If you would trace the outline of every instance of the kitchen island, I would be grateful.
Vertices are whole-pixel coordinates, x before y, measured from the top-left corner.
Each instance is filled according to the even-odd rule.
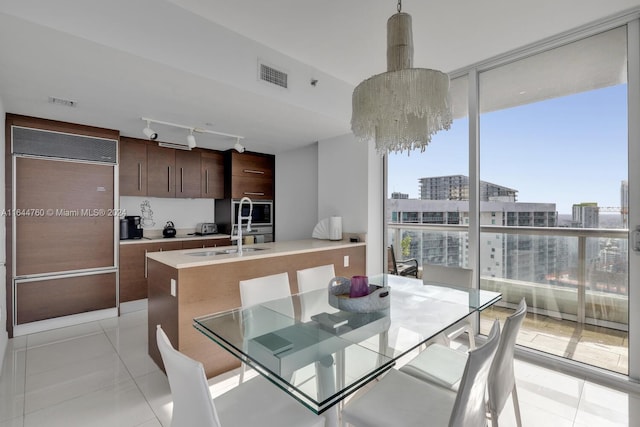
[[[147,254],[148,278],[148,351],[153,360],[161,367],[162,363],[155,339],[156,325],[161,325],[175,347],[185,354],[203,363],[208,379],[239,366],[238,360],[197,332],[193,326],[193,318],[216,312],[237,308],[241,305],[239,287],[239,281],[284,272],[288,273],[292,293],[298,293],[297,270],[333,263],[337,276],[349,277],[366,273],[366,244],[362,242],[334,241],[309,239],[303,240],[267,243],[243,246],[243,254],[225,253],[234,250],[236,246],[156,252]]]

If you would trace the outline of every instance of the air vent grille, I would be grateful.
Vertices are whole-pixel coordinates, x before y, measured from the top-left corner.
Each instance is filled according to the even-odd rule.
[[[12,126],[12,149],[14,154],[90,161],[111,164],[117,164],[117,141],[113,140],[37,129]]]
[[[273,68],[264,64],[259,64],[260,68],[260,79],[264,81],[284,88],[288,88],[288,77],[287,73],[281,71]]]

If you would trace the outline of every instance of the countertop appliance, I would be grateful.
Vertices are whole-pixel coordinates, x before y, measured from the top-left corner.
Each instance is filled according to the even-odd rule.
[[[137,239],[141,239],[143,236],[143,231],[141,223],[141,216],[126,216],[120,220],[120,240]]]
[[[217,224],[213,223],[198,223],[196,226],[195,230],[195,234],[198,235],[206,235],[217,234],[218,232]]]
[[[177,236],[176,235],[176,230],[174,225],[172,221],[168,221],[165,225],[164,229],[163,230],[163,235],[165,238],[169,238]]]

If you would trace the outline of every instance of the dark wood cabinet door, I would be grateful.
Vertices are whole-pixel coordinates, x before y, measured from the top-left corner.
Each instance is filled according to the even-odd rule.
[[[203,151],[201,153],[201,177],[202,181],[201,186],[201,197],[208,198],[220,199],[224,198],[224,161],[222,153]]]
[[[201,157],[199,152],[195,151],[187,151],[175,150],[175,179],[176,185],[175,192],[175,196],[179,198],[197,198],[201,197]]]
[[[155,252],[171,250],[179,250],[183,248],[182,241],[173,241],[164,242],[121,244],[119,256],[119,303],[148,298],[147,270],[147,263],[146,254],[149,252]]]
[[[147,195],[153,197],[175,197],[175,150],[166,148],[149,145],[147,148]]]
[[[121,137],[119,147],[119,171],[120,195],[125,196],[147,196],[147,144],[143,141],[131,138]]]
[[[230,152],[231,160],[230,184],[226,187],[230,189],[230,198],[237,199],[244,197],[248,197],[252,199],[273,200],[275,195],[274,190],[274,172],[275,160],[274,156],[254,153],[244,153]]]
[[[146,256],[148,245],[142,244],[126,244],[120,245],[119,262],[119,303],[147,298],[146,261]]]

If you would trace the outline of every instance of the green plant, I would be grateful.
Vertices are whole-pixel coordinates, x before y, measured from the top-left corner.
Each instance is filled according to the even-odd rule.
[[[408,257],[410,254],[410,247],[412,238],[408,235],[405,235],[402,240],[401,242],[402,252],[403,257]]]

